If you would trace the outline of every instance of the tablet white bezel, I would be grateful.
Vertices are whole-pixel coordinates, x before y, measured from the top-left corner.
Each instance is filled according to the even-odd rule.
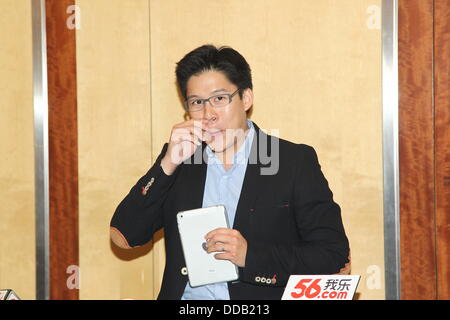
[[[229,223],[225,207],[222,205],[208,207],[178,212],[177,217],[178,227],[188,274],[189,282],[191,287],[195,287],[215,283],[233,281],[238,279],[238,268],[231,262],[227,260],[218,260],[214,258],[215,253],[208,254],[201,245],[205,242],[204,236],[209,232],[217,228],[229,228]]]

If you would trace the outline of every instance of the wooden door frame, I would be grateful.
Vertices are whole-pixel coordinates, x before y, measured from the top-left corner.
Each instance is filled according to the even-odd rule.
[[[450,99],[449,77],[450,69],[449,61],[450,55],[450,3],[446,0],[399,0],[398,15],[399,123],[400,183],[400,255],[401,299],[450,299],[449,271],[450,267],[450,218],[448,214],[450,210]]]

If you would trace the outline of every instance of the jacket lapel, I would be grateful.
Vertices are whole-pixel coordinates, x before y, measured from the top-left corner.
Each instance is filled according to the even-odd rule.
[[[250,227],[249,222],[250,215],[260,192],[264,186],[264,177],[261,173],[261,168],[263,168],[260,157],[261,142],[268,141],[268,136],[262,131],[259,128],[254,122],[255,133],[251,148],[250,154],[244,179],[236,212],[233,228],[239,230],[244,237],[246,237]]]

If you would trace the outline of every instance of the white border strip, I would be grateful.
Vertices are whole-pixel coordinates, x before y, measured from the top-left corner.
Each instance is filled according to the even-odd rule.
[[[383,0],[382,5],[382,93],[383,115],[383,164],[384,186],[384,241],[385,263],[385,291],[386,299],[391,300],[396,300],[400,299],[400,231],[399,208],[399,140],[398,115],[399,102],[398,67],[398,0]]]
[[[34,139],[35,161],[35,204],[36,216],[35,220],[36,240],[36,299],[41,300],[49,300],[49,187],[48,122],[48,99],[47,76],[46,24],[45,0],[31,0],[32,4],[32,22],[33,44],[33,77],[34,111]]]

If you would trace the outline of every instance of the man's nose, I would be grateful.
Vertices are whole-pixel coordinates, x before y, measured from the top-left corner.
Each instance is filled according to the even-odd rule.
[[[203,111],[203,120],[205,120],[209,122],[215,122],[217,119],[217,115],[216,111],[211,105],[209,102],[205,102],[205,105]]]

